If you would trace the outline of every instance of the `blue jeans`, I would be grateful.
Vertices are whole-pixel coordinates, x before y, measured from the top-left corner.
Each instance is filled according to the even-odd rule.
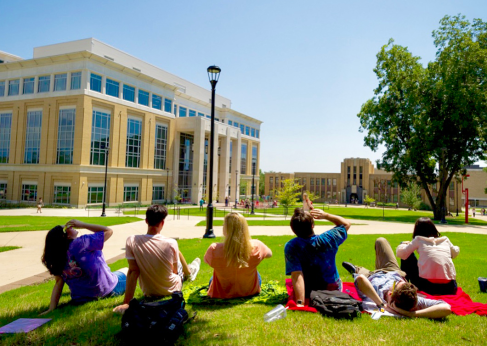
[[[124,273],[119,271],[112,272],[118,277],[118,282],[112,291],[107,296],[107,297],[111,297],[123,295],[125,292],[126,286],[126,282],[127,278],[125,274]]]
[[[262,282],[261,276],[259,272],[257,271],[259,286],[261,286]],[[209,281],[209,284],[210,286],[213,279],[213,276],[212,276]]]

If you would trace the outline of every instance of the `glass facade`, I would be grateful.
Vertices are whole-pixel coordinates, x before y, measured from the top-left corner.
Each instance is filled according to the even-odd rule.
[[[0,97],[4,97],[5,93],[5,81],[0,81]]]
[[[51,77],[50,75],[48,76],[39,76],[38,79],[38,93],[49,92],[50,90],[50,85]]]
[[[135,102],[135,88],[125,84],[123,86],[123,99],[131,102]]]
[[[0,183],[0,200],[6,200],[7,194],[7,183]]]
[[[181,133],[180,136],[179,161],[178,188],[178,193],[181,197],[183,202],[187,202],[190,201],[192,186],[193,155],[192,147],[194,142],[194,136],[190,134]]]
[[[21,199],[23,201],[31,202],[35,202],[37,199],[37,184],[22,184]]]
[[[65,74],[56,74],[54,77],[54,91],[62,91],[66,90],[67,84],[67,73],[63,73]]]
[[[154,185],[152,189],[152,202],[160,202],[165,200],[165,187],[163,186],[158,185]]]
[[[124,192],[123,201],[126,202],[133,202],[138,201],[138,186],[124,186]]]
[[[110,138],[110,121],[111,115],[108,113],[96,110],[93,110],[92,123],[91,143],[90,164],[93,165],[105,165],[106,155],[106,148],[109,148]]]
[[[23,83],[23,89],[22,93],[25,94],[33,94],[34,92],[35,78],[33,77],[29,78],[24,78]]]
[[[11,131],[12,113],[0,113],[0,163],[8,163],[9,161],[10,142],[11,136]]]
[[[63,109],[59,111],[58,131],[57,150],[57,157],[56,164],[73,164],[74,133],[75,127],[75,117],[76,109]]]
[[[138,103],[142,105],[149,106],[149,92],[143,90],[139,90],[138,93]]]
[[[189,110],[189,117],[195,117],[196,115],[196,111],[192,110]]]
[[[55,184],[54,189],[53,203],[56,204],[69,205],[70,203],[70,190],[71,190],[70,186],[56,186]]]
[[[167,127],[160,124],[156,124],[155,135],[155,141],[154,164],[154,169],[166,169],[166,159],[167,137]]]
[[[139,119],[129,118],[127,124],[127,130],[126,153],[126,161],[125,163],[126,167],[140,167],[140,160],[141,138],[142,124],[142,120]]]
[[[89,186],[88,189],[88,199],[87,203],[90,204],[99,204],[103,203],[104,187],[102,186]]]
[[[241,168],[241,174],[247,174],[247,165],[246,167],[247,160],[247,144],[242,143],[241,148],[241,165],[240,170]]]
[[[179,117],[186,117],[187,115],[187,109],[184,107],[180,107],[179,110]]]
[[[31,164],[38,164],[39,162],[40,149],[41,135],[42,115],[42,111],[27,111],[27,124],[25,142],[24,163]]]
[[[14,96],[19,94],[19,88],[20,80],[18,79],[14,80],[9,80],[9,85],[8,96]]]
[[[118,99],[119,95],[120,83],[111,79],[106,78],[106,94],[110,96],[117,97]]]
[[[171,113],[172,109],[172,101],[173,100],[165,98],[167,99],[164,99],[164,111],[170,113]]]
[[[71,84],[70,89],[73,90],[77,90],[81,88],[81,72],[75,72],[71,73]]]
[[[92,73],[91,72],[90,81],[90,90],[94,91],[99,92],[101,93],[102,89],[102,76]]]
[[[152,108],[160,110],[162,110],[162,97],[154,94],[152,96]]]
[[[257,174],[256,168],[257,168],[258,149],[256,145],[253,145],[252,148],[252,170],[251,174]]]

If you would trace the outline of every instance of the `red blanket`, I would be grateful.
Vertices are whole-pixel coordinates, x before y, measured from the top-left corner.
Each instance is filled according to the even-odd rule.
[[[481,315],[487,315],[487,304],[472,302],[471,298],[460,288],[458,288],[456,295],[451,295],[433,296],[423,292],[418,292],[426,298],[436,300],[442,300],[449,304],[454,314],[462,316],[474,313]],[[290,310],[317,312],[315,308],[309,306],[309,299],[306,299],[304,307],[297,307],[295,302],[293,286],[291,279],[286,279],[286,287],[289,297],[286,307]],[[361,300],[357,293],[356,289],[353,283],[349,282],[343,282],[343,292],[350,294],[354,299]]]

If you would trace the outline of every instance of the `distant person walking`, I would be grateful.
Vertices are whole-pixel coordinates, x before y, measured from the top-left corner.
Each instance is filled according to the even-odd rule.
[[[228,207],[229,201],[228,196],[226,196],[225,199],[225,207]]]
[[[202,197],[199,202],[200,210],[201,212],[203,210],[204,200]]]
[[[42,197],[41,199],[40,197],[37,205],[37,213],[42,213],[43,201]]]

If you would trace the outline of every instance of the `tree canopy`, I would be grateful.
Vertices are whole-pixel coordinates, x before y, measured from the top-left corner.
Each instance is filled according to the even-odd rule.
[[[405,47],[395,44],[392,39],[377,53],[377,63],[374,71],[378,78],[378,85],[374,92],[374,97],[363,104],[359,114],[361,131],[365,131],[365,145],[376,151],[380,145],[384,145],[386,151],[377,163],[380,168],[393,173],[393,179],[398,181],[403,188],[410,182],[418,179],[427,196],[435,214],[435,219],[440,219],[442,207],[446,206],[446,197],[449,185],[455,175],[463,174],[464,167],[482,159],[487,149],[487,77],[487,24],[480,19],[474,19],[472,24],[462,15],[444,17],[440,22],[440,27],[432,34],[437,51],[435,60],[430,62],[424,67],[420,62],[420,57],[415,56]],[[439,184],[436,197],[431,186]]]
[[[301,190],[303,186],[299,184],[292,179],[286,179],[282,182],[283,186],[276,191],[278,202],[286,209],[290,206],[297,203],[298,199],[301,195]]]

